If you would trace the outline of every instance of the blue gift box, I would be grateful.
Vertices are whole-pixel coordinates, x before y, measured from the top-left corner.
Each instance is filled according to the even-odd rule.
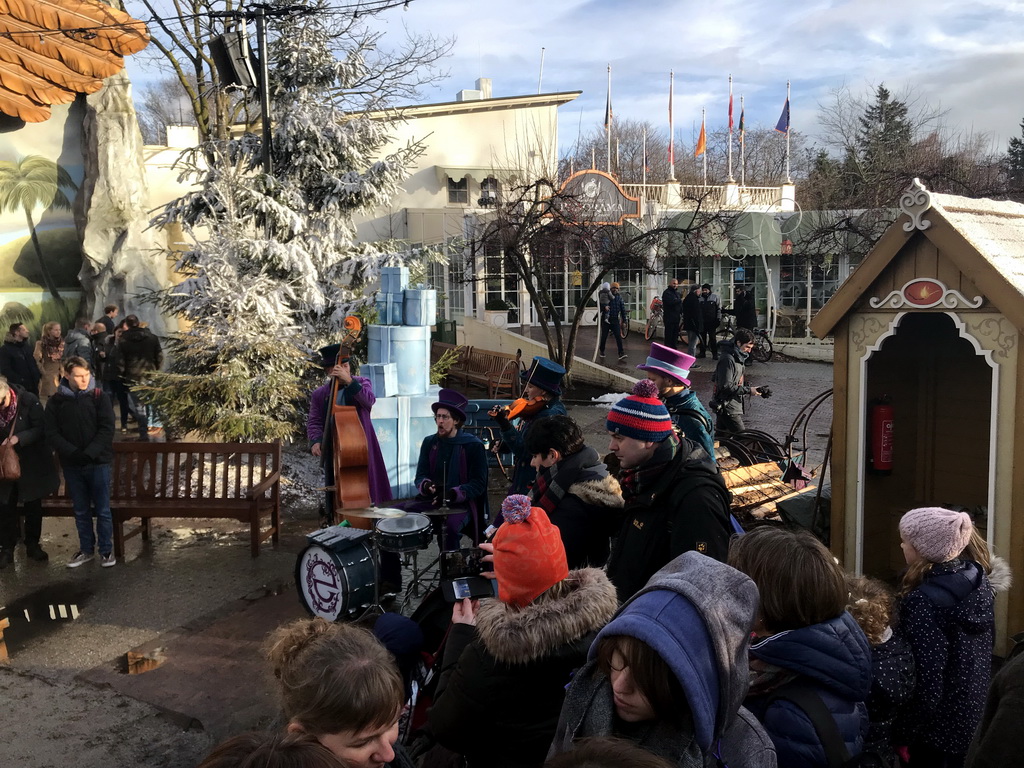
[[[404,324],[411,326],[431,326],[435,324],[437,311],[437,292],[433,289],[405,289],[404,294]]]
[[[397,379],[397,365],[393,363],[379,364],[364,364],[359,369],[359,374],[371,380],[374,394],[377,398],[397,396],[398,392]]]
[[[381,270],[380,281],[381,285],[380,290],[383,293],[400,293],[408,287],[409,279],[409,271],[407,267],[383,267]]]
[[[425,437],[437,433],[431,406],[437,399],[438,386],[434,385],[426,394],[411,397],[405,396],[378,398],[371,412],[371,419],[388,473],[393,495],[396,499],[410,498],[416,495],[414,481],[421,443]]]
[[[430,328],[425,326],[392,326],[370,325],[368,332],[368,362],[372,364],[393,363],[397,366],[397,391],[399,395],[408,396],[420,395],[428,391],[430,371]]]
[[[400,325],[403,323],[404,311],[404,293],[389,293],[379,292],[376,297],[375,302],[376,308],[378,315],[378,323],[385,325]]]

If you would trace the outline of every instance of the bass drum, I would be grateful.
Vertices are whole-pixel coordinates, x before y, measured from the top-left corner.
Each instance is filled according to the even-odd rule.
[[[310,614],[333,622],[344,618],[361,607],[371,604],[374,598],[374,569],[371,551],[361,540],[341,539],[326,544],[315,541],[311,542],[298,557],[296,568],[296,583],[300,600]]]

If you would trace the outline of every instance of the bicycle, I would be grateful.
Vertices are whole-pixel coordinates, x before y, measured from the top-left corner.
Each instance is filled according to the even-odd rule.
[[[644,333],[646,341],[656,335],[659,324],[663,322],[663,315],[662,300],[658,297],[654,297],[649,308],[650,313],[647,320]]]

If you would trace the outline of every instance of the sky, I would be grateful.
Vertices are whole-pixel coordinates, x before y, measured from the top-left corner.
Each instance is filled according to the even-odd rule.
[[[740,94],[744,94],[748,126],[774,126],[782,111],[788,79],[792,84],[792,128],[817,139],[819,104],[830,102],[833,90],[844,87],[860,97],[882,82],[897,95],[906,93],[948,112],[944,121],[959,132],[990,133],[995,150],[1004,151],[1010,136],[1020,136],[1024,107],[1024,2],[1016,0],[795,0],[703,0],[412,0],[407,10],[388,10],[378,24],[397,35],[403,30],[456,37],[447,79],[424,95],[424,102],[447,101],[482,77],[492,78],[494,97],[537,93],[542,47],[544,51],[543,92],[582,90],[582,97],[560,109],[560,144],[571,145],[582,127],[583,134],[604,122],[608,63],[612,68],[612,99],[614,115],[667,126],[669,70],[675,70],[674,123],[684,136],[699,129],[702,107],[707,109],[708,130],[727,127],[729,74],[733,75],[736,121]]]
[[[774,127],[786,98],[786,80],[792,81],[792,128],[819,140],[818,111],[836,89],[845,88],[862,97],[883,81],[896,96],[907,96],[947,112],[944,122],[958,133],[988,134],[993,150],[1004,151],[1010,136],[1020,136],[1024,102],[1024,0],[789,0],[510,0],[411,0],[407,9],[390,9],[372,22],[387,33],[383,41],[396,44],[405,31],[455,38],[454,49],[443,65],[450,73],[437,87],[424,89],[421,104],[452,100],[460,89],[473,89],[476,78],[491,77],[494,97],[537,93],[543,47],[543,92],[582,90],[581,98],[559,109],[562,147],[604,123],[608,64],[612,66],[612,100],[615,117],[647,121],[667,127],[669,70],[675,71],[674,111],[677,134],[695,136],[706,107],[708,131],[727,126],[728,76],[733,75],[736,121],[741,93],[745,98],[748,127]],[[138,84],[153,75],[140,57],[129,57],[129,73]]]

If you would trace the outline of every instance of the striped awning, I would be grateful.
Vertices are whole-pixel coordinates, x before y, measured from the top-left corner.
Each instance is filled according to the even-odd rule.
[[[0,112],[27,122],[43,122],[51,116],[51,105],[70,103],[79,94],[93,94],[103,86],[103,79],[120,72],[124,65],[124,56],[141,51],[149,43],[149,35],[143,22],[98,0],[0,0]]]

